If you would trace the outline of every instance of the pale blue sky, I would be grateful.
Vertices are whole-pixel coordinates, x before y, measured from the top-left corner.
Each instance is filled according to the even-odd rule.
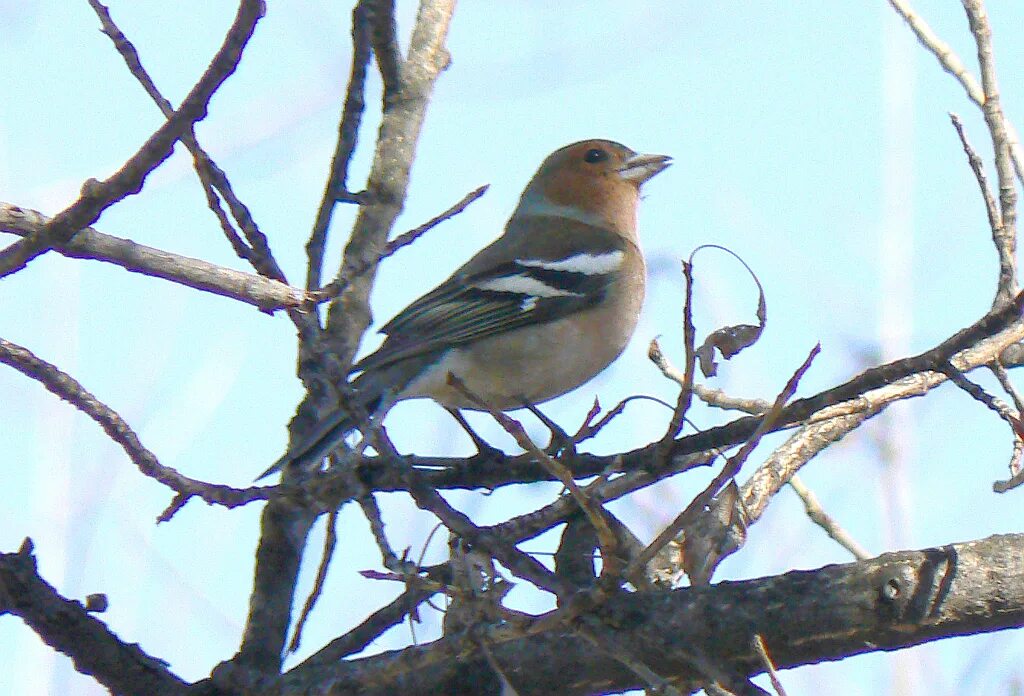
[[[375,316],[382,320],[440,280],[499,231],[526,181],[546,153],[588,136],[616,139],[639,151],[671,154],[677,164],[648,185],[640,222],[653,277],[643,320],[631,348],[603,377],[546,408],[557,421],[575,427],[597,393],[606,405],[636,391],[674,400],[675,391],[644,358],[648,339],[658,335],[670,356],[680,356],[681,259],[703,242],[729,246],[756,270],[767,292],[769,325],[760,343],[723,368],[712,384],[738,394],[771,398],[817,340],[824,349],[799,390],[807,395],[858,372],[879,343],[883,277],[879,259],[882,234],[906,234],[912,245],[896,276],[906,281],[904,354],[923,350],[980,316],[990,304],[997,272],[984,209],[946,112],[958,111],[985,162],[992,160],[983,121],[961,90],[916,43],[885,3],[463,2],[448,40],[453,62],[434,94],[399,231],[418,225],[484,182],[492,185],[483,200],[385,263],[374,297]],[[11,551],[31,535],[43,575],[68,597],[106,591],[112,604],[104,618],[121,637],[164,659],[185,679],[198,679],[235,651],[245,615],[260,509],[224,510],[193,502],[169,524],[153,524],[170,495],[138,472],[94,423],[11,369],[0,369],[0,441],[5,442],[0,550]],[[59,365],[126,418],[163,462],[197,478],[243,485],[280,454],[300,390],[294,375],[294,329],[284,316],[268,317],[243,305],[94,262],[70,261],[50,253],[1,284],[0,335]],[[52,214],[71,202],[84,179],[110,175],[162,120],[125,68],[86,3],[0,1],[0,199]],[[215,99],[198,135],[248,203],[293,283],[303,280],[304,248],[328,166],[349,58],[348,5],[292,1],[272,3],[238,72]],[[899,443],[906,462],[899,496],[876,461],[880,422],[853,435],[806,468],[804,478],[831,512],[872,552],[960,541],[1023,528],[1021,492],[995,496],[990,483],[1005,476],[1010,444],[1005,426],[959,391],[947,388],[899,408]],[[874,655],[782,674],[790,694],[896,694],[897,673],[908,675],[908,694],[1006,692],[1024,660],[1024,638],[1019,631],[951,641],[893,655]],[[247,271],[225,243],[181,148],[135,196],[103,214],[98,230]],[[205,67],[234,13],[233,2],[112,1],[109,8],[166,96],[177,103]],[[347,508],[339,518],[343,535],[324,596],[308,627],[300,659],[393,595],[397,588],[355,575],[380,563],[359,513]],[[848,560],[847,554],[807,521],[792,493],[785,490],[718,577],[745,578]],[[10,617],[0,620],[0,692],[94,694],[99,688]],[[698,256],[698,331],[751,319],[755,298],[746,275],[723,254]],[[438,407],[422,402],[396,408],[390,432],[402,450],[424,454],[467,453],[469,446]],[[995,1],[990,6],[1005,109],[1024,122],[1022,4]],[[701,472],[617,508],[641,535],[651,536],[707,481]],[[480,521],[496,521],[548,499],[556,489],[536,485],[492,496],[464,492],[449,498]],[[657,406],[641,403],[592,444],[600,452],[639,446],[661,435],[667,414]],[[959,4],[932,0],[915,6],[974,68],[974,47]],[[397,495],[383,503],[395,547],[421,547],[428,525]],[[336,260],[352,210],[337,214],[330,258]],[[376,129],[374,81],[361,143],[371,144]],[[407,627],[378,640],[375,649],[397,648],[410,640]],[[420,641],[437,634],[437,615],[426,611]],[[354,187],[369,163],[367,147],[357,152]],[[722,422],[722,412],[697,411],[701,427]],[[415,6],[401,2],[400,30],[408,31]],[[507,448],[496,428],[477,417],[482,431]],[[892,524],[884,500],[903,500]],[[435,538],[427,558],[441,557],[445,544]],[[555,541],[545,537],[530,548],[552,551]]]

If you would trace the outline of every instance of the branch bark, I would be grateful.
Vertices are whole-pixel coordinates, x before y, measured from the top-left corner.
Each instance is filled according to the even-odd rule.
[[[401,65],[401,86],[386,99],[377,145],[367,187],[367,199],[361,207],[345,252],[340,277],[347,268],[371,268],[355,277],[330,307],[326,333],[300,343],[299,373],[309,393],[291,424],[291,435],[300,437],[319,417],[321,410],[334,405],[334,383],[342,377],[370,320],[369,295],[375,275],[374,265],[403,206],[416,147],[435,82],[449,61],[445,43],[455,0],[422,0],[413,32],[407,59]],[[233,663],[241,668],[240,679],[280,670],[298,572],[310,528],[318,513],[307,505],[287,500],[271,501],[264,510],[248,619],[242,643]]]
[[[203,75],[177,110],[140,148],[118,171],[105,181],[90,179],[83,184],[80,197],[70,206],[58,214],[40,231],[16,242],[0,252],[0,279],[20,270],[32,260],[57,245],[69,241],[75,233],[95,223],[104,210],[123,198],[139,192],[149,174],[172,154],[174,143],[206,116],[209,102],[223,83],[236,69],[245,47],[255,31],[256,23],[264,16],[265,6],[263,0],[242,0],[234,21],[221,46]]]
[[[63,597],[38,575],[31,540],[26,540],[19,552],[0,554],[0,616],[8,614],[19,617],[48,645],[71,658],[77,671],[92,676],[101,684],[116,694],[151,694],[155,696],[178,696],[187,693],[187,684],[168,670],[166,663],[145,653],[138,645],[122,641],[101,622],[89,613],[81,603]]]
[[[927,549],[886,554],[870,560],[759,579],[663,592],[623,594],[611,600],[598,615],[638,654],[644,654],[647,666],[683,691],[701,688],[703,676],[694,669],[691,652],[699,651],[730,674],[754,676],[766,668],[752,645],[753,635],[761,635],[778,669],[783,669],[870,652],[896,650],[939,639],[1024,626],[1024,535],[1015,534]],[[363,694],[417,693],[422,695],[458,693],[499,694],[500,680],[481,653],[459,654],[457,638],[445,638],[430,644],[345,663],[313,664],[290,671],[279,683],[282,693]],[[635,674],[596,650],[578,635],[563,632],[489,643],[494,658],[519,693],[594,694],[644,687]]]
[[[302,290],[269,278],[239,271],[205,261],[136,243],[131,240],[105,234],[90,227],[80,231],[66,242],[54,244],[53,250],[69,258],[89,259],[111,263],[131,272],[163,279],[206,292],[241,301],[267,312],[311,306],[314,300]],[[35,211],[0,201],[0,231],[25,236],[36,234],[45,228],[53,219]]]

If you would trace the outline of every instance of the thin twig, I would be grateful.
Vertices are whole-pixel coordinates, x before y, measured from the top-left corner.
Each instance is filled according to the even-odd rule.
[[[997,379],[1002,387],[1011,398],[1018,413],[1024,413],[1024,399],[1010,379],[1007,371],[998,360],[989,363],[988,367]]]
[[[925,48],[936,57],[943,69],[952,75],[963,88],[969,99],[981,108],[985,101],[985,95],[981,85],[951,46],[940,38],[922,17],[913,10],[905,0],[889,0],[889,3],[905,22]],[[1014,167],[1018,180],[1024,182],[1024,158],[1021,153],[1020,140],[1013,125],[1007,120],[1006,125]]]
[[[643,395],[634,395],[624,398],[597,420],[593,421],[600,413],[600,404],[596,397],[592,408],[585,417],[583,422],[578,430],[570,439],[571,443],[575,446],[597,435],[613,420],[623,413],[626,406],[635,401],[651,401],[672,410],[673,406],[666,402],[653,396]]]
[[[755,415],[763,414],[771,407],[771,403],[762,399],[735,397],[729,395],[719,389],[709,388],[700,384],[692,384],[692,391],[696,396],[708,405],[726,410],[737,410]],[[652,338],[648,351],[648,358],[655,364],[665,377],[681,385],[685,385],[685,375],[676,368],[664,354],[657,340]]]
[[[292,638],[288,647],[288,651],[294,653],[299,649],[304,626],[323,590],[326,580],[328,570],[337,543],[337,511],[331,511],[327,516],[324,544],[313,587],[304,603],[295,627]]]
[[[418,507],[432,513],[445,524],[447,528],[470,544],[479,547],[499,561],[514,574],[559,597],[568,597],[573,590],[568,584],[529,555],[472,522],[469,517],[452,507],[435,489],[424,483],[418,472],[410,468],[407,471],[409,492]]]
[[[434,568],[427,569],[423,581],[418,583],[408,582],[406,590],[389,604],[374,612],[360,624],[329,643],[298,666],[305,668],[318,664],[323,665],[333,664],[352,654],[362,651],[381,635],[391,628],[401,623],[407,615],[411,615],[419,605],[438,592],[442,586],[449,582],[447,575],[447,563]]]
[[[951,362],[945,361],[936,365],[936,369],[944,374],[957,386],[998,415],[1010,426],[1016,438],[1024,437],[1024,424],[1021,420],[1020,414],[1016,412],[1005,402],[989,394],[980,386],[969,380]]]
[[[197,122],[206,116],[209,102],[223,83],[235,70],[245,48],[265,10],[263,0],[241,0],[234,22],[208,68],[178,109],[125,163],[118,171],[105,181],[90,179],[83,184],[80,197],[67,208],[59,213],[40,231],[16,242],[0,252],[0,279],[22,269],[33,259],[59,244],[66,243],[78,231],[94,224],[104,210],[128,196],[139,192],[149,174],[172,154],[174,143]]]
[[[121,446],[140,472],[173,490],[183,497],[174,508],[175,512],[189,497],[198,497],[206,502],[232,508],[273,497],[276,487],[252,487],[240,489],[204,482],[184,476],[175,470],[160,463],[155,455],[143,446],[138,436],[118,413],[100,401],[75,379],[52,364],[41,359],[25,348],[0,338],[0,362],[8,365],[40,383],[47,389],[95,421],[115,443]]]
[[[424,234],[443,222],[452,218],[462,212],[471,204],[484,195],[490,186],[484,185],[467,194],[459,201],[440,214],[419,226],[401,234],[389,241],[375,259],[360,266],[347,271],[338,279],[311,294],[315,297],[318,303],[337,297],[346,289],[353,280],[373,268],[383,260],[389,257],[401,249],[411,244]]]
[[[666,458],[675,439],[681,431],[686,414],[692,402],[695,367],[696,363],[695,330],[692,317],[693,280],[692,271],[692,264],[684,261],[682,265],[685,284],[685,289],[683,313],[683,333],[685,353],[685,361],[682,380],[676,406],[668,428],[660,441],[656,461],[660,462]]]
[[[998,481],[993,484],[994,491],[1001,493],[1006,492],[1024,483],[1024,438],[1014,437],[1013,449],[1009,464],[1010,479]],[[1010,395],[1018,414],[1024,413],[1024,399],[1011,381],[1005,368],[997,358],[989,364],[989,368],[997,378],[1004,390]]]
[[[800,498],[804,505],[808,517],[826,532],[828,536],[845,548],[858,560],[865,560],[873,556],[859,544],[829,515],[825,512],[820,503],[812,491],[805,486],[799,476],[795,474],[789,479],[788,483]]]
[[[766,645],[763,638],[760,634],[756,634],[752,640],[752,644],[768,674],[773,687],[775,689],[777,696],[787,696],[786,692],[782,684],[773,661],[768,653]]]
[[[1019,411],[1015,411],[1007,404],[1001,400],[989,394],[980,386],[969,381],[951,362],[946,362],[937,366],[941,372],[949,377],[951,381],[978,401],[997,413],[1010,427],[1013,434],[1013,449],[1009,465],[1011,476],[1010,480],[996,481],[993,485],[994,490],[1001,493],[1010,490],[1024,482],[1021,469],[1021,460],[1024,455],[1024,422]]]
[[[705,509],[717,493],[740,469],[760,440],[763,434],[770,431],[776,421],[781,415],[785,404],[795,392],[800,380],[820,351],[820,345],[816,345],[802,364],[793,374],[777,397],[771,408],[764,416],[758,427],[736,454],[729,458],[720,472],[704,490],[694,498],[684,511],[679,514],[641,553],[634,557],[626,569],[623,577],[628,580],[643,572],[647,565],[662,548],[676,537],[680,531]]]
[[[963,124],[959,116],[954,113],[949,113],[950,119],[959,137],[970,166],[974,174],[984,200],[986,211],[991,229],[996,230],[1000,224],[1000,214],[995,200],[989,187],[984,169],[983,161],[973,148],[967,138]]]
[[[359,498],[359,504],[370,526],[372,534],[382,555],[382,563],[385,568],[402,575],[415,575],[418,571],[417,564],[399,558],[392,549],[384,531],[384,525],[380,509],[373,494],[368,494]]]
[[[460,200],[441,213],[415,228],[401,234],[388,242],[380,256],[378,262],[392,255],[402,248],[412,243],[425,233],[441,223],[454,217],[464,211],[467,207],[485,194],[491,185],[485,184],[468,193]]]
[[[359,1],[352,11],[352,62],[341,116],[338,127],[338,135],[324,191],[306,249],[308,259],[306,289],[312,291],[320,288],[323,268],[323,258],[328,231],[335,207],[339,201],[360,202],[347,192],[348,171],[355,148],[365,105],[364,92],[367,69],[371,56],[371,49],[365,1]]]
[[[306,309],[319,299],[303,290],[263,276],[242,272],[203,260],[180,255],[100,232],[89,226],[81,230],[68,241],[54,246],[53,250],[69,258],[89,259],[114,264],[131,272],[166,280],[198,290],[247,303],[267,312],[283,309]],[[34,234],[44,229],[52,219],[38,212],[0,201],[0,231],[24,236]]]

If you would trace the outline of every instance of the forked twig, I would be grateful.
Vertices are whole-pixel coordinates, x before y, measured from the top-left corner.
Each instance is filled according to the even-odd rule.
[[[820,345],[816,345],[802,364],[794,373],[776,399],[770,410],[766,413],[755,431],[735,455],[729,458],[720,472],[712,481],[647,547],[630,562],[625,571],[623,577],[628,580],[642,573],[648,562],[686,526],[702,512],[722,487],[737,473],[760,440],[763,434],[769,431],[780,416],[786,403],[795,392],[800,380],[820,351]]]

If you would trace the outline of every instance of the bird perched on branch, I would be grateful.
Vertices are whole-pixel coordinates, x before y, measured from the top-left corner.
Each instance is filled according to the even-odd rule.
[[[387,337],[379,349],[356,363],[351,371],[360,373],[351,384],[358,412],[372,413],[396,400],[429,397],[451,410],[482,408],[466,391],[493,408],[507,410],[540,403],[569,392],[597,375],[623,351],[636,327],[645,291],[645,266],[636,228],[640,186],[670,165],[669,156],[640,154],[616,142],[594,139],[567,145],[547,157],[527,186],[501,237],[479,252],[438,287],[412,303],[380,329]],[[280,458],[261,478],[291,463],[312,464],[324,458],[358,423],[358,415],[341,408],[325,416],[306,439]],[[458,378],[463,388],[453,385],[449,373]]]

